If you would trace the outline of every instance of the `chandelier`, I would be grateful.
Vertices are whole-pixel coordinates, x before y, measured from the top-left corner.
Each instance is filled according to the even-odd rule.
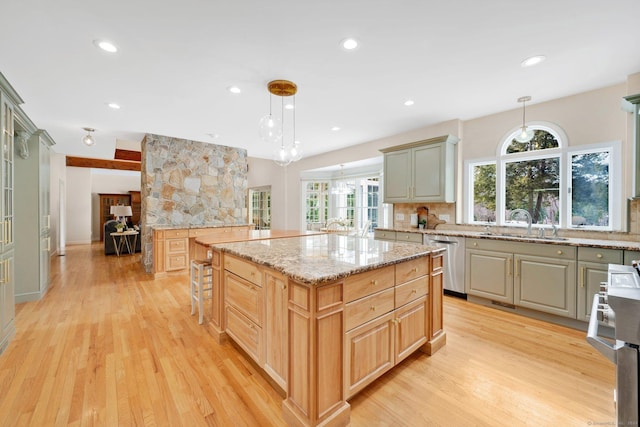
[[[342,163],[340,166],[340,178],[337,183],[337,185],[333,186],[331,190],[331,193],[335,195],[344,195],[352,193],[352,189],[348,186],[344,180],[344,166]]]
[[[261,118],[259,124],[259,135],[264,141],[275,144],[273,151],[273,159],[279,166],[285,166],[294,161],[302,159],[302,150],[299,142],[296,138],[295,129],[295,95],[297,92],[297,85],[291,81],[285,80],[273,80],[267,84],[267,88],[270,94],[269,103],[269,114]],[[273,114],[272,107],[272,94],[281,97],[280,113],[279,116]],[[285,127],[285,110],[291,110],[291,124]],[[293,103],[285,105],[285,97],[292,97]],[[290,135],[285,132],[285,129],[289,129]]]

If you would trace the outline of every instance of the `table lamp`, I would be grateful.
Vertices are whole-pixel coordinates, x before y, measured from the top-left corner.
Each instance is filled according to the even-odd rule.
[[[132,216],[132,211],[131,206],[117,205],[113,206],[111,206],[110,211],[111,214],[116,216],[118,217],[118,221],[121,222],[125,227],[126,225],[126,217],[128,216]]]

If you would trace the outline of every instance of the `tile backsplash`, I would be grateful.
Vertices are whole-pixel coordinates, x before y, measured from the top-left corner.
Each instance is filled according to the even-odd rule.
[[[455,224],[455,203],[408,203],[404,204],[394,204],[393,226],[397,228],[406,228],[410,227],[410,215],[417,213],[418,208],[425,207],[429,209],[429,213],[434,215],[442,220],[443,216],[449,219],[445,219],[447,224]],[[405,219],[396,219],[399,214],[403,215]]]

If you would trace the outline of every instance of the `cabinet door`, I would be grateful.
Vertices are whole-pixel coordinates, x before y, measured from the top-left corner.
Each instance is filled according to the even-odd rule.
[[[282,388],[286,388],[288,351],[288,324],[287,309],[288,299],[287,282],[285,277],[271,272],[265,273],[266,293],[265,322],[265,369],[271,376]]]
[[[599,292],[601,282],[607,282],[608,278],[608,264],[593,263],[587,262],[578,262],[578,272],[577,319],[580,320],[588,321],[590,317],[593,300],[593,296]]]
[[[576,318],[576,262],[570,260],[515,254],[515,263],[514,297],[516,305],[571,318]]]
[[[413,190],[413,200],[417,202],[424,201],[444,201],[444,177],[441,171],[445,167],[443,151],[443,143],[438,144],[431,144],[424,147],[415,148],[413,152],[413,163],[412,165],[414,173]]]
[[[14,274],[14,260],[13,253],[11,252],[0,259],[0,349],[4,340],[15,332],[14,317],[15,319]]]
[[[40,282],[39,286],[40,294],[44,296],[44,294],[48,288],[50,279],[50,245],[51,239],[49,235],[45,235],[47,236],[41,237],[40,244]]]
[[[430,285],[430,289],[429,291],[431,304],[430,309],[430,324],[429,339],[431,340],[444,332],[443,325],[443,269],[439,269],[431,272]]]
[[[429,299],[425,296],[397,310],[395,320],[396,327],[395,352],[395,363],[398,363],[412,353],[427,341],[430,328],[429,303]]]
[[[465,289],[468,294],[485,298],[496,301],[513,304],[513,278],[512,274],[513,260],[513,255],[509,253],[469,249],[466,251],[465,270]]]
[[[412,180],[411,161],[411,156],[412,150],[406,149],[384,154],[384,203],[390,203],[405,202],[411,200],[411,184]]]
[[[13,247],[14,237],[13,225],[14,221],[14,105],[4,96],[0,96],[2,106],[0,109],[2,116],[1,155],[1,188],[2,197],[1,212],[2,230],[0,230],[2,237],[0,248],[3,252]]]
[[[394,366],[394,321],[395,312],[381,316],[350,331],[345,334],[344,386],[345,398],[349,398]]]

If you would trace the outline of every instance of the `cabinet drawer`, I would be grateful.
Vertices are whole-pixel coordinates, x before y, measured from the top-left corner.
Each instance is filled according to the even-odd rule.
[[[374,230],[374,239],[383,240],[390,240],[395,241],[396,239],[396,232],[394,231],[390,231]]]
[[[609,264],[610,263],[617,264],[621,264],[623,261],[623,250],[608,249],[602,248],[582,247],[578,247],[578,261],[584,261]]]
[[[395,308],[400,307],[407,303],[425,295],[428,293],[428,276],[424,276],[398,286],[395,289]]]
[[[224,266],[225,270],[229,271],[259,286],[262,286],[262,276],[258,267],[254,264],[233,256],[231,255],[224,255]]]
[[[165,270],[168,271],[186,269],[187,267],[187,254],[177,254],[173,255],[166,255],[166,266]]]
[[[260,353],[262,338],[262,332],[261,328],[241,313],[234,309],[234,307],[226,306],[226,333],[258,363],[260,363]]]
[[[344,283],[345,302],[349,302],[394,286],[394,266],[390,266],[383,268],[370,271],[346,277]]]
[[[225,303],[232,306],[258,325],[261,326],[262,322],[263,299],[262,288],[239,277],[226,271],[224,275],[226,288]]]
[[[373,319],[394,309],[394,289],[388,289],[350,303],[345,305],[346,331],[355,327]]]
[[[422,233],[399,232],[396,232],[396,241],[401,242],[408,242],[422,244],[423,242],[423,237]]]
[[[165,249],[167,254],[178,253],[186,253],[188,246],[188,240],[184,238],[174,238],[170,239],[165,239]]]
[[[165,239],[176,238],[187,238],[189,234],[189,233],[188,229],[177,229],[175,230],[164,230],[164,233]]]
[[[429,273],[429,257],[422,257],[416,259],[398,264],[395,267],[395,273],[396,285],[409,281]]]

